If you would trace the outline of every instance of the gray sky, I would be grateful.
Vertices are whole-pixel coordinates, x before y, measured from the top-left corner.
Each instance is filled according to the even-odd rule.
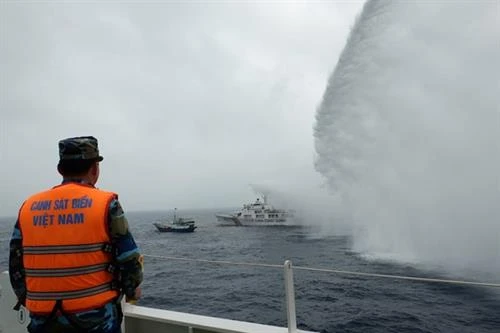
[[[52,2],[42,3],[1,1],[0,6],[0,156],[1,164],[0,216],[13,216],[27,195],[60,182],[56,169],[58,140],[69,136],[92,135],[98,137],[103,157],[99,187],[118,192],[126,210],[238,206],[255,197],[248,184],[257,183],[272,187],[319,183],[320,179],[313,167],[314,154],[312,128],[316,109],[357,14],[362,8],[362,1],[246,2],[241,1],[189,3],[164,1],[136,2],[96,2],[92,4]]]

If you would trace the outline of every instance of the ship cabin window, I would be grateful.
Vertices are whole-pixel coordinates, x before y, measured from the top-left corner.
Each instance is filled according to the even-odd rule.
[[[255,213],[258,214],[262,213],[262,211],[260,210],[255,210]]]
[[[262,214],[256,214],[256,218],[264,218],[264,215]]]

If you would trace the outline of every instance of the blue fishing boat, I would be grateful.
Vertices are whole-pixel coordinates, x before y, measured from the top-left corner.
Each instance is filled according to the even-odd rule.
[[[176,213],[177,209],[176,207],[174,210],[174,216],[172,221],[162,222],[154,222],[153,224],[159,232],[182,232],[180,233],[193,232],[197,227],[193,218],[184,218],[180,217],[178,218]]]

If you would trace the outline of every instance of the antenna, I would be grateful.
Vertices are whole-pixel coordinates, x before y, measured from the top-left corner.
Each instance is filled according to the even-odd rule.
[[[267,196],[271,193],[271,189],[265,186],[253,184],[249,184],[249,185],[255,193],[260,195],[263,199],[265,204],[266,202],[267,204]]]

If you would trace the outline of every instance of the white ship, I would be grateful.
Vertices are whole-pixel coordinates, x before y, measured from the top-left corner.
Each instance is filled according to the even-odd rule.
[[[244,204],[242,209],[236,212],[228,214],[215,214],[218,221],[224,224],[249,226],[278,225],[289,225],[294,216],[294,212],[290,210],[278,209],[274,207],[267,202],[267,195],[262,195],[263,201],[258,198],[254,203]]]

